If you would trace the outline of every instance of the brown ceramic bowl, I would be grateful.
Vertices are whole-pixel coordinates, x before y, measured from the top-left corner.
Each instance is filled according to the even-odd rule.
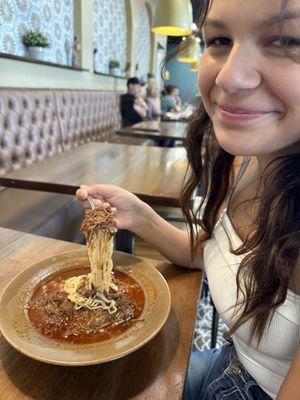
[[[82,365],[90,365],[102,363],[122,357],[136,350],[148,342],[157,334],[164,324],[169,314],[171,301],[168,285],[158,270],[143,260],[131,255],[119,252],[114,252],[114,268],[128,274],[140,284],[145,294],[145,305],[140,320],[119,336],[101,342],[89,344],[73,344],[48,338],[40,334],[34,327],[29,319],[27,311],[24,309],[24,305],[32,295],[36,287],[53,275],[62,271],[88,265],[88,260],[86,250],[80,250],[62,254],[42,261],[32,265],[14,278],[6,287],[0,301],[0,330],[7,341],[17,350],[33,359],[52,364],[73,366]]]

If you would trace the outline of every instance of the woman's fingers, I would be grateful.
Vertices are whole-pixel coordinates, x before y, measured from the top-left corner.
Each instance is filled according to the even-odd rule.
[[[90,207],[90,205],[88,201],[87,200],[88,195],[91,195],[89,190],[86,190],[86,186],[82,187],[81,185],[81,188],[76,191],[76,195],[79,200],[83,202],[83,205],[85,209],[91,208]],[[92,196],[93,198],[93,202],[96,208],[103,207],[110,207],[110,205],[109,203],[104,201],[100,198],[99,198]]]
[[[87,199],[88,193],[85,189],[81,188],[76,191],[76,196],[79,200],[83,201]]]
[[[84,185],[83,185],[80,187],[88,191],[88,194],[96,198],[108,199],[109,198],[113,196],[116,190],[121,190],[111,185],[96,184],[88,186]]]
[[[92,197],[95,208],[105,208],[110,207],[112,215],[117,219],[117,207],[113,206],[108,202],[104,200],[107,195],[108,199],[111,191],[106,185],[91,185],[93,186],[82,185],[76,192],[77,198],[81,201],[84,208],[87,211],[91,209],[90,203],[87,201],[87,197],[90,196]],[[111,186],[112,190],[115,187]]]
[[[85,185],[81,185],[80,188],[76,191],[76,195],[78,199],[82,201],[84,208],[88,209],[90,207],[88,202],[86,200],[89,195],[93,198],[93,202],[96,208],[103,207],[110,207],[114,215],[117,211],[116,207],[113,207],[109,202],[105,201],[108,198],[110,198],[114,187],[109,185],[102,185],[97,184],[89,186]]]
[[[89,194],[93,199],[98,199],[103,201],[103,197],[98,188],[96,187],[100,185],[96,185],[90,186],[82,185],[81,184],[80,189],[77,190],[76,195],[80,200],[85,200]]]
[[[100,208],[101,207],[102,209],[103,205],[103,201],[99,199],[94,199],[94,204],[96,208]]]
[[[89,195],[95,199],[99,199],[103,200],[104,195],[105,197],[105,192],[103,192],[103,189],[102,189],[104,185],[100,185],[96,184],[94,185],[89,186],[85,185],[81,185],[79,190],[83,190],[84,191]]]

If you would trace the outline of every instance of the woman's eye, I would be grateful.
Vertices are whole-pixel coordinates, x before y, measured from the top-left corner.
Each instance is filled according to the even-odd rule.
[[[227,46],[231,44],[231,39],[224,37],[218,37],[206,41],[205,44],[206,48],[211,47],[216,47]]]
[[[279,47],[277,48],[288,47],[295,47],[300,46],[300,39],[298,39],[291,37],[279,37],[272,39],[269,43],[270,46]]]

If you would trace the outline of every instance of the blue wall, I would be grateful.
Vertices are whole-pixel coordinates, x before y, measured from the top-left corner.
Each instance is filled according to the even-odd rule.
[[[182,102],[195,103],[195,96],[199,95],[197,85],[197,73],[190,71],[190,64],[176,61],[176,55],[174,58],[168,62],[166,68],[170,73],[170,79],[167,81],[165,81],[165,85],[171,84],[172,85],[176,85],[179,89]],[[172,55],[178,46],[173,44],[168,43],[167,53]]]

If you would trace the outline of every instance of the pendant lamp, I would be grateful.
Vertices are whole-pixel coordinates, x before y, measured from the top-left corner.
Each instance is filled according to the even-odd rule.
[[[194,72],[198,72],[199,64],[199,62],[192,62],[190,65],[190,71]]]
[[[168,70],[164,70],[162,73],[162,77],[164,81],[166,81],[170,79],[170,72]]]
[[[191,26],[192,22],[192,8],[190,0],[158,0],[155,12],[153,25],[152,32],[163,35],[174,36],[184,36],[188,35],[192,33]]]
[[[199,44],[193,35],[192,35],[185,38],[187,39],[182,41],[179,47],[179,51],[177,59],[177,61],[191,63],[198,62],[198,61],[200,57],[200,48]]]

